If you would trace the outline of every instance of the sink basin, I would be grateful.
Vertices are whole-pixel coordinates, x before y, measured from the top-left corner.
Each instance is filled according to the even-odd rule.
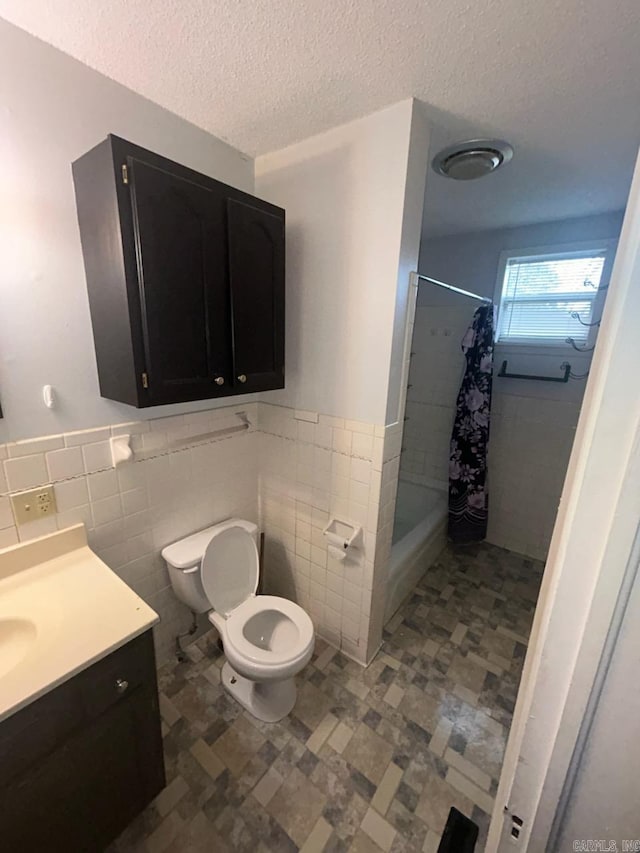
[[[0,679],[15,668],[27,654],[36,639],[37,633],[35,624],[29,620],[0,618]]]

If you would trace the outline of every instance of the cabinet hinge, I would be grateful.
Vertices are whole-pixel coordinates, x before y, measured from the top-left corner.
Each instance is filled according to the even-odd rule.
[[[142,387],[146,389],[149,387],[148,382],[148,376],[146,372],[143,372],[141,376],[142,380]]]
[[[122,178],[123,184],[127,185],[129,183],[128,174],[128,168],[126,164],[123,164],[121,168],[122,174]]]

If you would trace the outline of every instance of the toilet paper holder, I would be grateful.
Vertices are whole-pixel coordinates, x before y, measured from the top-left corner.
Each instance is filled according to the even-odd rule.
[[[350,547],[357,547],[362,529],[360,525],[354,524],[348,521],[332,517],[323,531],[323,535],[327,539],[330,549],[339,549],[344,555]]]

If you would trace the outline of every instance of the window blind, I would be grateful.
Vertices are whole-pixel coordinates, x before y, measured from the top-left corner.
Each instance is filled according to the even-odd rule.
[[[570,336],[577,342],[587,342],[589,328],[582,324],[592,322],[593,307],[605,261],[605,251],[593,251],[586,253],[557,254],[534,257],[511,257],[506,264],[499,312],[497,341],[509,342],[562,344]],[[579,313],[581,321],[572,317],[572,313]]]

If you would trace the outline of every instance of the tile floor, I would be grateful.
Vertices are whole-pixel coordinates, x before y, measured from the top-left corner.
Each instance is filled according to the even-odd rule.
[[[168,786],[111,847],[112,853],[223,853],[227,851],[328,853],[435,852],[451,804],[473,819],[481,826],[477,852],[482,851],[542,573],[542,564],[487,544],[462,550],[447,549],[386,627],[383,647],[367,670],[318,639],[313,659],[299,677],[298,701],[290,717],[278,724],[264,724],[250,717],[223,691],[220,682],[221,655],[212,632],[189,648],[190,661],[161,668],[159,676]]]

